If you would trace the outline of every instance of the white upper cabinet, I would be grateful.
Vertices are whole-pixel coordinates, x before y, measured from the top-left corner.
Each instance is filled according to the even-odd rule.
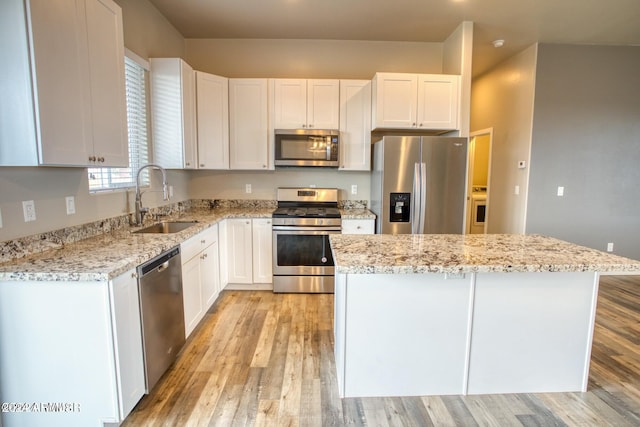
[[[362,170],[367,171],[371,169],[371,80],[340,80],[340,170]]]
[[[418,74],[417,122],[418,129],[452,130],[458,129],[459,101],[460,76],[454,75],[446,75]]]
[[[228,78],[196,71],[196,98],[198,169],[229,169],[229,119],[228,96]]]
[[[20,0],[3,0],[0,5],[0,36],[3,42],[0,48],[0,58],[3,74],[0,84],[5,102],[11,102],[12,108],[0,109],[0,165],[32,166],[37,165],[82,166],[128,166],[128,152],[124,74],[124,51],[121,8],[111,0],[30,0],[26,8]]]
[[[270,132],[268,118],[268,110],[269,100],[267,79],[259,79],[231,78],[229,82],[229,137],[230,169],[259,170],[273,169],[273,154],[270,148]]]
[[[372,115],[373,129],[402,129],[425,130],[454,130],[458,128],[460,76],[454,75],[411,74],[399,73],[377,73],[372,81]]]
[[[304,79],[274,79],[274,129],[338,129],[339,123],[339,80],[325,79],[308,80]]]
[[[166,168],[181,169],[197,169],[196,127],[195,118],[195,75],[193,70],[186,62],[179,58],[150,58],[151,70],[151,105],[154,157],[154,162]]]

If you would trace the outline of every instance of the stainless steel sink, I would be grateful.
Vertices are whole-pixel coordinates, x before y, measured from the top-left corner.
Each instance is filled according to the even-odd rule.
[[[167,234],[179,232],[188,228],[196,224],[196,221],[165,221],[163,222],[157,223],[132,232],[135,233],[142,233],[163,234]]]

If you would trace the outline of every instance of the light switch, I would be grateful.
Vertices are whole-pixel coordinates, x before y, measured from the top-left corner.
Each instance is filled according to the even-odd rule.
[[[559,186],[557,189],[557,196],[563,196],[564,194],[564,188],[563,186]]]

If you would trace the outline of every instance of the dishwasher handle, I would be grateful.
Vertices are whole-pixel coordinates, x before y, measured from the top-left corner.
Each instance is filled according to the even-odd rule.
[[[157,269],[158,272],[161,272],[167,269],[169,265],[169,261],[173,258],[180,255],[180,248],[181,247],[177,246],[159,255],[153,259],[143,264],[138,267],[139,277],[141,277],[152,272]]]
[[[159,273],[165,270],[169,267],[169,261],[166,261],[158,267],[157,268],[157,272]]]

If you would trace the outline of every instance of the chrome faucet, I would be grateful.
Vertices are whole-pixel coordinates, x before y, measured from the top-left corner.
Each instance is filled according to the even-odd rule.
[[[166,172],[164,168],[156,164],[147,164],[140,167],[137,172],[136,181],[135,210],[135,225],[142,225],[144,216],[149,210],[149,209],[142,206],[141,198],[144,191],[140,191],[140,187],[139,183],[140,175],[143,170],[147,168],[152,168],[160,170],[162,174],[162,184],[163,200],[169,200],[169,194],[167,181],[166,176]],[[161,190],[147,190],[150,191],[155,191],[159,192]]]

